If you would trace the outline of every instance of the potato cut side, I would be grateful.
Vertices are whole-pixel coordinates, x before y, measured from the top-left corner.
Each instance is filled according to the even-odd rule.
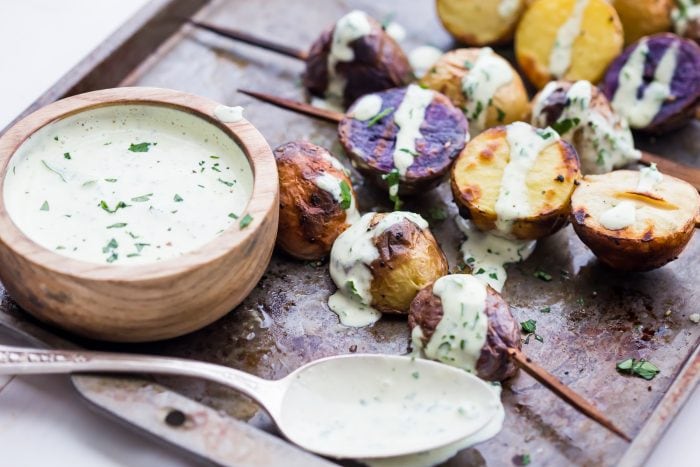
[[[495,207],[500,193],[504,171],[510,160],[510,146],[507,139],[507,127],[495,127],[484,132],[469,142],[458,158],[452,170],[452,187],[453,195],[462,215],[472,219],[478,228],[485,231],[495,230],[497,217]],[[570,199],[579,175],[579,162],[574,149],[565,141],[556,141],[544,148],[527,174],[525,181],[527,189],[530,215],[514,221],[511,236],[521,239],[536,239],[551,234],[566,224],[569,211]]]
[[[581,18],[580,32],[573,43],[570,56],[570,66],[564,76],[554,77],[550,71],[550,56],[557,40],[558,32],[568,19],[574,10],[577,0],[536,0],[526,11],[518,27],[515,37],[515,50],[518,63],[531,82],[540,89],[550,80],[558,78],[574,81],[583,79],[596,83],[601,79],[609,64],[621,52],[624,40],[620,19],[613,7],[604,0],[589,0]]]
[[[619,170],[607,174],[586,176],[572,197],[572,222],[575,230],[581,239],[603,263],[616,269],[642,271],[657,268],[676,258],[686,246],[693,234],[696,225],[700,220],[700,197],[695,189],[688,183],[667,175],[648,192],[639,192],[638,187],[640,176],[639,171]],[[618,230],[610,230],[601,223],[601,215],[623,201],[632,202],[635,206],[635,218],[633,224]]]
[[[500,8],[503,0],[437,0],[437,13],[442,23],[449,33],[459,41],[467,45],[478,46],[509,42],[512,38],[514,29],[525,8],[526,0],[518,0],[512,10]]]

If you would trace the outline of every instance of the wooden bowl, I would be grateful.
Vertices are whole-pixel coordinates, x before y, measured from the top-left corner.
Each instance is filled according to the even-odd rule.
[[[41,320],[80,335],[95,339],[124,342],[139,342],[170,338],[196,330],[213,322],[237,306],[253,289],[268,265],[275,242],[278,220],[278,175],[272,152],[262,135],[246,120],[225,124],[213,117],[217,103],[205,98],[171,90],[154,88],[117,88],[86,93],[61,100],[36,111],[16,124],[0,138],[0,279],[9,293],[22,308]],[[235,222],[214,239],[195,250],[170,259],[139,265],[117,265],[89,263],[58,254],[30,240],[11,220],[5,205],[4,184],[11,157],[28,137],[44,126],[62,118],[99,107],[113,105],[152,105],[173,108],[203,119],[221,129],[237,143],[247,157],[253,173],[253,191],[245,211],[254,218],[245,229]]]

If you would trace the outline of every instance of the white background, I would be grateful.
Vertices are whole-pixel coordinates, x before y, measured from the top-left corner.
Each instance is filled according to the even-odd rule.
[[[156,444],[90,411],[75,393],[66,378],[43,376],[27,378],[0,378],[0,453],[2,464],[15,467],[34,465],[70,465],[74,467],[182,465],[189,465],[176,451]],[[3,127],[120,25],[145,4],[147,0],[0,0],[0,128]],[[698,465],[697,444],[700,439],[700,394],[696,392],[658,445],[647,465],[651,467],[693,467]],[[21,344],[6,333],[0,330],[0,344]],[[535,457],[532,465],[538,465]]]

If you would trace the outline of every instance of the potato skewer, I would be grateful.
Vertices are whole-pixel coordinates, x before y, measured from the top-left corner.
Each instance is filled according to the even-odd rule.
[[[309,104],[264,93],[249,90],[239,89],[239,92],[279,107],[326,121],[333,123],[340,123],[346,116],[345,114],[316,107]],[[686,181],[692,185],[696,190],[700,191],[700,169],[685,165],[648,152],[642,151],[640,160],[638,162],[644,165],[657,164],[659,170],[663,172]]]

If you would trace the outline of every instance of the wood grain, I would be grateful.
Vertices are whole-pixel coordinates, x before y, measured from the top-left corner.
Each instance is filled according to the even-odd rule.
[[[205,98],[170,90],[155,88],[120,88],[92,92],[64,99],[41,109],[17,123],[0,140],[0,279],[12,297],[26,310],[43,321],[93,339],[127,342],[150,341],[178,336],[200,328],[218,319],[239,304],[254,287],[266,268],[273,250],[278,222],[278,180],[275,162],[268,144],[259,132],[245,120],[230,124],[222,124],[211,116],[217,103]],[[136,266],[96,265],[61,256],[30,241],[13,223],[6,210],[3,193],[5,175],[12,155],[27,137],[54,120],[85,110],[103,106],[122,104],[162,105],[191,113],[219,127],[241,146],[251,165],[254,175],[253,194],[244,212],[254,217],[252,223],[243,230],[235,223],[215,239],[194,251],[169,260]]]

